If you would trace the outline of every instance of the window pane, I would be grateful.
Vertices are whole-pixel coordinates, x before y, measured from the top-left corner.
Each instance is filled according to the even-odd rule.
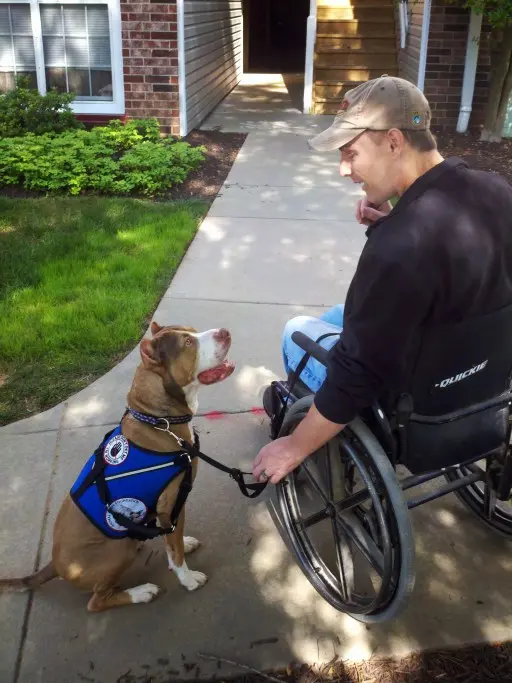
[[[12,47],[12,41],[10,36],[0,36],[0,67],[7,67],[14,68],[14,61]]]
[[[11,15],[12,29],[14,34],[21,34],[32,35],[31,18],[30,6],[27,3],[22,5],[11,5]]]
[[[4,34],[10,34],[9,11],[8,6],[4,4],[0,4],[0,35]]]
[[[65,41],[65,45],[67,61],[68,66],[82,66],[88,68],[88,51],[87,38],[72,38],[66,37]]]
[[[45,5],[40,5],[43,34],[43,41],[47,86],[74,92],[79,100],[99,98],[113,100],[112,85],[108,9],[107,5]]]
[[[91,70],[91,76],[92,94],[93,96],[107,98],[112,100],[112,75],[111,71],[103,70]]]
[[[45,64],[47,66],[65,66],[65,61],[64,38],[56,37],[43,37],[43,44]]]
[[[35,53],[31,23],[31,12],[29,3],[21,4],[16,3],[8,4],[1,3],[0,8],[0,92],[5,92],[14,88],[17,76],[29,76],[29,87],[37,87],[37,80],[35,70]]]
[[[90,36],[109,36],[108,9],[106,5],[87,5],[87,14],[88,32]]]
[[[87,36],[86,28],[85,11],[85,6],[64,6],[63,10],[64,20],[64,29],[67,36],[71,35],[78,36]]]
[[[109,38],[90,38],[89,47],[90,54],[89,58],[91,67],[96,66],[100,67],[110,66],[111,62],[110,55],[110,42]]]
[[[68,77],[69,91],[73,92],[77,95],[77,99],[79,99],[83,96],[89,98],[90,94],[89,73],[88,69],[78,69],[68,68]]]
[[[61,92],[67,92],[66,83],[66,72],[65,68],[50,68],[46,70],[46,85],[48,90],[54,88]]]
[[[63,35],[63,27],[62,16],[60,6],[44,5],[44,4],[39,5],[42,28],[43,35]]]
[[[33,38],[28,36],[14,36],[14,52],[17,68],[28,67],[35,67],[35,55]]]

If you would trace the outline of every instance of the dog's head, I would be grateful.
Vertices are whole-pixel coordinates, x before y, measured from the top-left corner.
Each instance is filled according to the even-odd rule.
[[[194,328],[179,326],[169,326],[163,327],[154,322],[151,325],[152,339],[144,339],[140,346],[141,357],[145,368],[154,372],[161,376],[167,391],[173,395],[175,388],[184,389],[193,384],[212,384],[226,379],[234,370],[234,364],[225,359],[231,345],[231,336],[229,331],[223,328],[197,332]]]

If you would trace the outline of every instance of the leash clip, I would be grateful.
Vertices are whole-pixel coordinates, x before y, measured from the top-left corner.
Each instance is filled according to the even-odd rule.
[[[185,443],[185,440],[178,436],[170,429],[170,425],[168,420],[165,418],[161,418],[159,419],[165,423],[165,427],[159,427],[155,425],[154,428],[160,431],[163,431],[170,434],[170,435],[174,437],[174,438],[181,447],[183,447]]]

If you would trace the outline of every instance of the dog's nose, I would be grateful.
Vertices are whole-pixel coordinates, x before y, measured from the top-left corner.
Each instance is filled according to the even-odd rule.
[[[230,331],[225,328],[221,328],[219,329],[218,329],[214,336],[215,340],[216,340],[220,342],[226,342],[230,341],[231,337]]]

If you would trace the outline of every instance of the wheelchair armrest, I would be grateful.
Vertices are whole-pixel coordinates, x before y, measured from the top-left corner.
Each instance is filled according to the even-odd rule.
[[[294,331],[291,336],[292,341],[305,351],[309,353],[312,357],[324,365],[327,365],[328,355],[328,351],[321,346],[312,339],[300,331]]]

